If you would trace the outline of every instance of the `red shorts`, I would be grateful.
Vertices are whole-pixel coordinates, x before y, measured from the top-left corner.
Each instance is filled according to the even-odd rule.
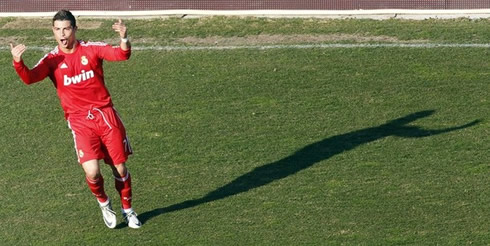
[[[97,160],[103,159],[107,164],[114,165],[122,164],[127,161],[129,155],[132,154],[132,149],[126,134],[125,128],[118,114],[113,107],[106,107],[101,109],[95,108],[82,115],[70,115],[67,120],[69,128],[72,130],[78,162],[81,164],[87,161],[96,159]]]

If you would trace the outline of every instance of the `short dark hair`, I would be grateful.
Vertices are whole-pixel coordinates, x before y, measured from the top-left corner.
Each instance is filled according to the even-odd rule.
[[[68,10],[60,10],[54,15],[52,23],[54,26],[54,22],[60,20],[60,21],[69,20],[71,24],[72,27],[76,27],[76,20],[73,14]]]

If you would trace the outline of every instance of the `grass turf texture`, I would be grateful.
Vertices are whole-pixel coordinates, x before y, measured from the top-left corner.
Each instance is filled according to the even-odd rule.
[[[488,48],[352,48],[348,49],[303,49],[137,52],[125,63],[105,63],[106,79],[116,106],[122,115],[135,151],[128,164],[133,177],[135,209],[146,224],[139,230],[132,230],[121,224],[115,231],[105,228],[96,203],[83,180],[83,173],[76,162],[71,134],[64,121],[55,91],[49,81],[27,87],[20,82],[11,66],[11,57],[7,50],[0,50],[0,104],[0,184],[1,218],[0,237],[5,244],[102,244],[241,245],[352,244],[431,244],[452,245],[489,243],[489,116]],[[400,21],[277,19],[211,18],[207,19],[127,20],[133,39],[152,38],[152,45],[167,45],[182,37],[241,36],[260,34],[284,34],[355,33],[393,36],[402,40],[422,39],[440,43],[489,43],[488,21],[452,20]],[[50,36],[49,29],[31,29],[20,31],[0,29],[1,36],[25,41],[27,45],[53,46],[53,40],[39,40],[38,35]],[[98,30],[80,30],[78,37],[111,38],[110,21],[104,21]],[[108,167],[103,166],[108,193],[119,206]],[[24,59],[31,68],[44,53],[28,49]],[[15,19],[0,19],[1,24]],[[148,44],[134,42],[135,46]]]

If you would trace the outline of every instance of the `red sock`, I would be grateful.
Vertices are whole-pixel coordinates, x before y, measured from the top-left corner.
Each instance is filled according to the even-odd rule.
[[[99,178],[92,180],[87,177],[86,176],[86,181],[90,189],[93,194],[98,200],[98,201],[102,203],[107,201],[108,200],[108,196],[106,194],[104,190],[104,180],[102,176],[99,176]]]
[[[122,178],[119,178],[115,177],[115,186],[121,198],[121,202],[123,209],[128,209],[132,207],[131,202],[132,198],[131,177],[129,172],[127,172],[126,177]]]

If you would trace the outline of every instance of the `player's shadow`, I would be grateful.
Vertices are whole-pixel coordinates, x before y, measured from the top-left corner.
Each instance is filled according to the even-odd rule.
[[[457,130],[473,126],[481,122],[478,120],[459,126],[449,128],[433,130],[423,129],[419,127],[407,125],[409,123],[421,118],[427,117],[433,114],[433,110],[416,112],[400,118],[392,120],[385,124],[379,126],[361,129],[356,131],[330,137],[306,146],[289,156],[274,162],[263,165],[235,179],[227,184],[212,191],[200,198],[191,200],[187,200],[180,203],[142,213],[138,217],[144,223],[154,217],[167,213],[197,206],[205,203],[222,199],[248,191],[287,177],[312,166],[317,163],[330,158],[343,152],[351,150],[361,145],[389,136],[395,136],[407,138],[418,138],[432,136]]]

